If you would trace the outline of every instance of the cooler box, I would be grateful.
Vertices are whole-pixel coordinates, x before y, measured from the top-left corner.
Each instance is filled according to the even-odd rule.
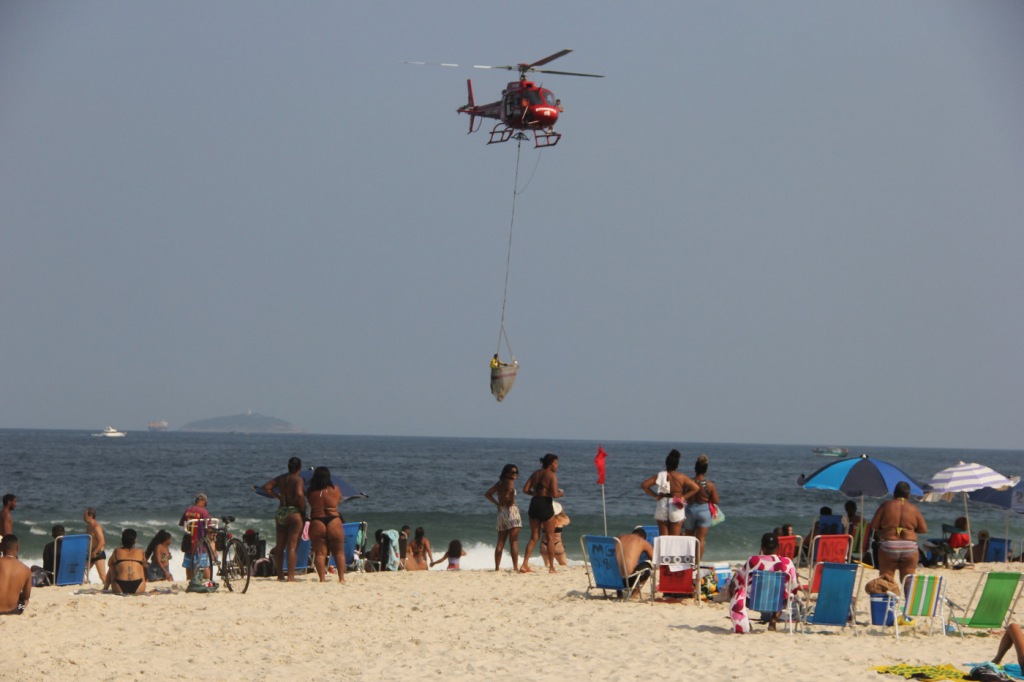
[[[731,579],[732,572],[728,562],[716,562],[708,564],[701,564],[701,576],[705,575],[707,571],[713,571],[716,575],[716,581],[719,592],[725,591]]]
[[[887,627],[894,625],[897,606],[897,599],[887,594],[876,594],[874,595],[869,595],[870,603],[871,621],[872,625]]]

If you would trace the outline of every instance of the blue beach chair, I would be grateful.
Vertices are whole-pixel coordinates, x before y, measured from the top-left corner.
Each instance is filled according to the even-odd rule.
[[[996,562],[1002,563],[1007,561],[1008,554],[1012,555],[1014,546],[1014,542],[1009,542],[1004,538],[988,538],[985,558],[985,562],[989,563]]]
[[[300,540],[297,547],[297,554],[295,572],[306,574],[309,570],[309,565],[311,550],[311,540]],[[286,548],[282,553],[283,572],[288,571],[288,552]]]
[[[346,568],[350,570],[363,570],[361,559],[363,554],[363,544],[365,541],[367,526],[367,522],[353,522],[343,524],[344,536],[344,545]],[[336,568],[336,563],[332,555],[329,560],[329,565]]]
[[[853,602],[854,591],[857,574],[857,565],[848,563],[827,563],[820,563],[820,581],[817,600],[803,619],[803,628],[805,633],[808,625],[816,625],[845,627],[852,622],[855,636],[857,633]]]
[[[747,609],[766,613],[782,612],[792,615],[791,601],[792,589],[789,585],[789,574],[775,571],[753,571],[750,576],[750,582],[747,600]],[[793,624],[791,615],[788,619],[789,634],[793,635]]]
[[[89,565],[88,561],[91,551],[91,536],[87,534],[81,535],[65,535],[55,539],[54,555],[60,557],[59,562],[56,568],[55,585],[60,586],[84,584],[87,580]]]
[[[583,535],[580,540],[588,579],[587,596],[591,589],[601,589],[606,597],[609,590],[616,592],[624,602],[628,600],[633,590],[640,580],[651,575],[649,569],[642,569],[624,577],[621,573],[616,551],[622,552],[621,543],[618,539],[612,537]],[[653,605],[653,580],[651,580],[652,592],[650,601]],[[642,590],[640,596],[643,601]]]
[[[653,546],[655,539],[661,535],[657,525],[645,525],[640,527],[644,530],[646,536],[646,540]],[[648,556],[646,552],[643,552],[640,557],[640,561],[650,561],[654,558]]]

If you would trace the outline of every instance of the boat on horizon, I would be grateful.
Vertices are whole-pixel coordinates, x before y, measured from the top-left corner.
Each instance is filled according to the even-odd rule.
[[[94,433],[90,435],[97,437],[125,437],[127,432],[122,432],[118,430],[111,426],[106,426],[101,433]]]
[[[829,446],[824,447],[816,447],[812,449],[812,452],[823,456],[840,457],[847,457],[849,452],[848,448]]]
[[[159,432],[165,431],[169,428],[169,423],[163,419],[158,421],[153,421],[148,424],[148,430],[152,432],[154,431]]]

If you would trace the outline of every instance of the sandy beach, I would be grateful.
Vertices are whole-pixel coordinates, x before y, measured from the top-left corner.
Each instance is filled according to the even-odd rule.
[[[26,615],[0,619],[4,664],[0,679],[34,679],[51,675],[66,679],[407,679],[512,677],[522,680],[579,679],[628,680],[663,676],[669,665],[675,674],[708,679],[887,680],[868,667],[902,663],[928,665],[990,660],[995,650],[998,636],[927,636],[926,626],[902,630],[900,641],[876,627],[860,628],[856,639],[851,629],[817,628],[810,634],[769,633],[759,625],[751,635],[731,634],[726,604],[621,603],[584,597],[587,580],[583,567],[570,567],[558,575],[479,571],[348,574],[346,584],[316,582],[315,576],[302,576],[297,584],[283,584],[271,579],[255,579],[247,594],[175,594],[144,597],[80,594],[72,587],[35,589]],[[995,564],[959,571],[940,571],[950,579],[950,597],[965,605],[981,572],[1006,568]],[[867,611],[867,597],[861,592],[857,609]]]

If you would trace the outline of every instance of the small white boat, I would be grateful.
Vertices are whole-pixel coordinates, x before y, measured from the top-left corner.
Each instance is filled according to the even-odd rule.
[[[126,436],[126,432],[121,432],[110,426],[108,426],[100,433],[95,433],[91,436],[102,437],[122,437]]]

